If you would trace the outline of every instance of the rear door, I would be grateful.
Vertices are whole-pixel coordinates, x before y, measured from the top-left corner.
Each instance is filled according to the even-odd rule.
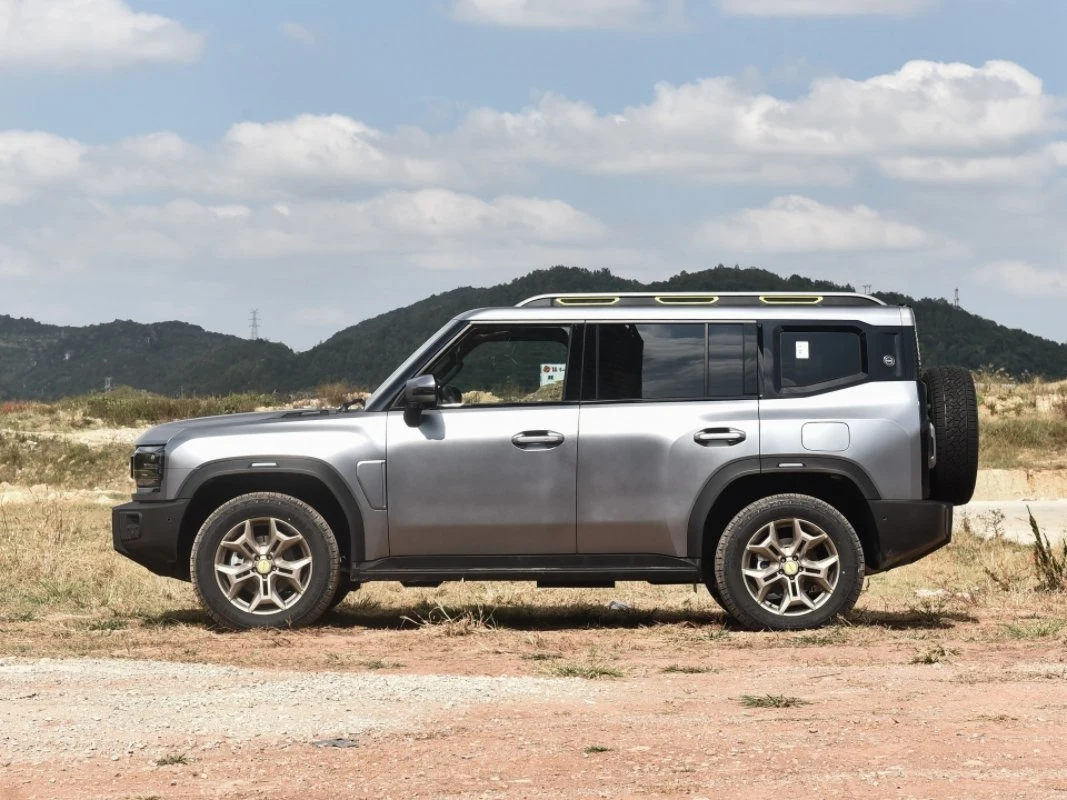
[[[648,553],[689,556],[688,521],[696,499],[711,475],[731,461],[759,457],[759,427],[755,323],[701,322],[615,323],[588,326],[586,364],[579,425],[577,505],[577,541],[579,553]]]

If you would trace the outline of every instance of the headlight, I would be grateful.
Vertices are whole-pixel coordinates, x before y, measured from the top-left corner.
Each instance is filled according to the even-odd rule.
[[[139,446],[131,458],[131,476],[135,481],[138,489],[159,490],[162,483],[164,463],[164,446]]]

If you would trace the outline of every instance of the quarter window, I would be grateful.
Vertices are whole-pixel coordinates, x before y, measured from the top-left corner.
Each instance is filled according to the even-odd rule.
[[[804,387],[839,385],[863,379],[866,374],[863,339],[860,333],[854,329],[818,330],[783,330],[779,336],[778,371],[779,386],[784,389]]]

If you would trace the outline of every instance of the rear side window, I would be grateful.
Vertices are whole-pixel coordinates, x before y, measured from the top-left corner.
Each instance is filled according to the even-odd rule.
[[[596,393],[597,400],[647,400],[692,399],[704,397],[706,373],[705,358],[705,324],[608,324],[599,326]]]
[[[790,329],[781,331],[779,337],[777,382],[781,389],[800,388],[829,388],[859,381],[866,377],[867,369],[863,336],[858,330],[850,328],[803,330]]]

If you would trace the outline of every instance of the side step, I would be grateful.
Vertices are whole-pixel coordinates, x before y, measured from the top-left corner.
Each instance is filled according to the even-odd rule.
[[[661,584],[689,584],[701,582],[699,560],[652,554],[553,554],[549,555],[480,556],[394,556],[358,564],[352,571],[352,580],[356,582],[379,581],[398,581],[407,586],[434,586],[445,581],[495,581],[499,580],[534,581],[544,587],[611,587],[617,581],[645,581]]]

